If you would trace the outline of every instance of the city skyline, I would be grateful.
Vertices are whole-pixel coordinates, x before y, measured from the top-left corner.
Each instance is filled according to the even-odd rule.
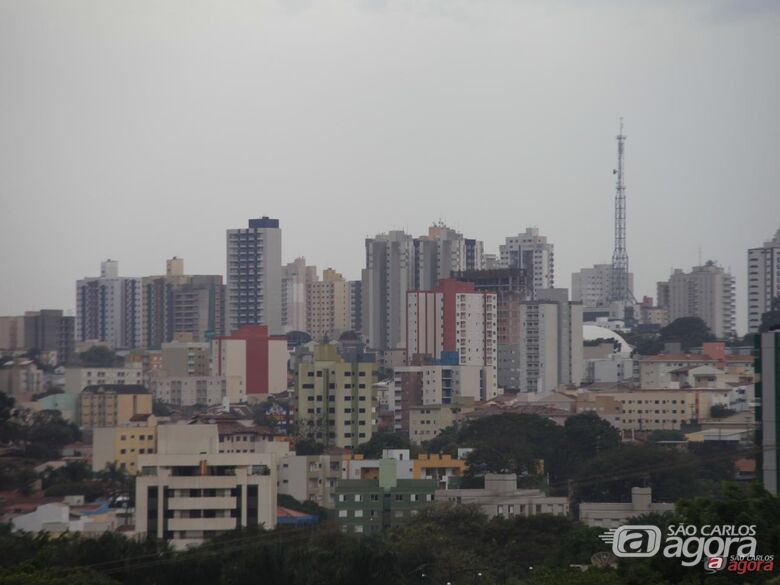
[[[284,228],[282,262],[301,256],[320,269],[331,266],[352,281],[363,266],[364,238],[397,228],[419,236],[438,218],[460,232],[484,240],[487,253],[496,253],[503,240],[534,225],[556,245],[556,286],[569,287],[571,272],[611,260],[617,118],[625,116],[628,249],[637,295],[654,294],[656,281],[712,258],[736,278],[738,331],[745,332],[747,250],[761,245],[778,230],[780,169],[772,161],[774,138],[780,131],[770,98],[780,90],[780,72],[770,64],[780,42],[774,33],[780,12],[773,3],[754,1],[623,7],[599,1],[587,9],[565,3],[422,3],[417,9],[375,2],[354,6],[326,3],[236,5],[231,12],[181,4],[169,13],[120,5],[110,12],[84,2],[68,13],[17,2],[0,7],[0,63],[8,73],[0,98],[0,248],[17,251],[0,256],[0,315],[43,307],[73,309],[75,280],[94,273],[100,260],[118,258],[126,275],[158,274],[165,258],[184,257],[192,274],[224,274],[224,231],[262,214],[279,218]],[[341,50],[343,39],[364,49],[354,55]]]

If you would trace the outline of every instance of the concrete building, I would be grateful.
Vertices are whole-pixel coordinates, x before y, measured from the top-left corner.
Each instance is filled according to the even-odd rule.
[[[212,537],[243,527],[256,526],[272,529],[276,526],[276,463],[274,455],[261,453],[219,453],[219,439],[216,425],[165,425],[158,428],[158,453],[139,455],[138,462],[140,473],[136,481],[136,533],[140,536],[152,535],[170,542],[174,548],[181,549],[200,544]]]
[[[79,423],[83,429],[92,429],[98,427],[114,427],[128,422],[138,415],[152,415],[152,394],[143,386],[104,384],[100,385],[88,386],[81,392],[79,400]]]
[[[142,346],[142,301],[141,278],[119,277],[118,262],[110,259],[101,263],[101,275],[97,277],[87,277],[78,281],[76,285],[76,303],[75,340],[81,342],[94,341],[106,343],[116,349],[131,349]]]
[[[415,253],[415,281],[414,288],[421,290],[431,290],[436,287],[440,280],[448,278],[455,273],[468,269],[467,262],[468,252],[465,238],[458,232],[440,222],[429,227],[428,235],[421,236],[414,239]],[[479,261],[478,256],[481,243],[474,241],[469,247],[473,262]]]
[[[210,375],[210,344],[202,342],[170,342],[162,344],[160,356],[160,373],[165,376],[174,377],[183,377],[192,376],[202,377]]]
[[[572,274],[572,300],[582,302],[585,313],[590,313],[592,309],[611,311],[612,264],[597,264],[590,268],[584,268],[577,272]],[[634,291],[633,273],[628,273],[628,280],[629,290]]]
[[[379,471],[377,479],[348,479],[338,481],[336,489],[336,521],[341,531],[358,534],[369,534],[400,526],[414,516],[423,507],[433,502],[435,489],[437,484],[435,480],[419,479],[398,479],[397,474],[397,465],[394,459],[381,459],[379,463]]]
[[[495,371],[490,367],[450,365],[427,364],[418,366],[402,366],[394,369],[392,383],[387,395],[388,402],[387,409],[393,413],[393,430],[412,436],[411,417],[414,408],[422,406],[458,406],[469,402],[490,400],[499,395],[499,389],[495,384]]]
[[[596,503],[582,502],[579,506],[579,517],[580,521],[590,527],[615,528],[628,523],[630,519],[643,515],[654,513],[661,514],[674,511],[674,503],[652,503],[652,490],[648,487],[633,487],[631,491],[631,502],[600,502]]]
[[[139,363],[136,367],[120,368],[66,367],[65,372],[65,391],[70,394],[79,395],[87,386],[100,385],[127,385],[136,386],[144,384],[144,370]]]
[[[67,364],[73,360],[75,347],[75,318],[71,316],[65,316],[62,310],[43,309],[39,311],[27,311],[24,316],[24,344],[27,349],[36,349],[42,352],[56,352],[57,358],[55,364]]]
[[[313,363],[302,363],[298,365],[296,386],[297,400],[297,411],[302,435],[327,445],[352,449],[370,440],[377,427],[376,397],[373,385],[377,382],[374,362],[346,362],[339,356],[335,345],[320,345],[315,347]]]
[[[582,304],[568,301],[568,289],[540,289],[535,292],[536,301],[521,301],[515,305],[510,305],[504,316],[504,325],[511,328],[513,334],[504,338],[507,343],[499,344],[498,350],[499,370],[498,383],[501,387],[517,389],[523,392],[546,392],[556,390],[561,384],[579,384],[582,379],[583,362],[582,357]]]
[[[522,268],[528,271],[530,275],[530,283],[534,290],[554,287],[554,247],[552,243],[547,243],[547,236],[540,236],[538,228],[529,228],[525,232],[513,237],[507,237],[504,244],[499,247],[501,265],[505,268]]]
[[[213,406],[222,404],[227,396],[227,379],[223,376],[186,376],[182,377],[170,376],[157,376],[151,379],[150,388],[155,399],[169,405],[181,407],[196,406]]]
[[[108,464],[113,463],[132,476],[138,472],[137,460],[140,455],[156,453],[157,444],[157,418],[151,414],[140,414],[132,417],[127,421],[117,426],[93,428],[92,433],[93,442],[92,463],[92,471],[98,472],[104,469]]]
[[[0,351],[9,351],[24,350],[26,342],[24,329],[25,321],[24,316],[0,316]]]
[[[748,249],[748,332],[757,332],[761,324],[762,314],[772,310],[772,302],[780,298],[780,228],[775,234],[773,239],[764,243],[763,247]]]
[[[257,219],[249,219],[248,228],[227,230],[227,300],[228,326],[226,333],[231,333],[246,325],[267,325],[270,333],[275,335],[283,333],[282,322],[282,291],[281,232],[278,219],[263,218]]]
[[[16,358],[1,365],[0,366],[0,391],[19,400],[22,399],[28,400],[35,394],[43,392],[44,388],[44,378],[43,373],[32,360],[25,358]]]
[[[305,329],[315,342],[322,342],[327,338],[332,339],[337,338],[342,333],[352,329],[351,303],[353,300],[351,296],[350,283],[345,280],[342,275],[331,268],[323,270],[322,281],[310,281],[306,287],[306,310]]]
[[[408,434],[410,441],[414,444],[419,445],[436,437],[446,428],[451,426],[460,420],[463,413],[472,411],[473,407],[457,403],[448,405],[429,405],[409,406],[408,411]]]
[[[449,356],[460,365],[480,366],[491,368],[495,386],[497,359],[497,302],[495,293],[476,292],[474,284],[447,278],[442,280],[432,291],[407,291],[406,339],[407,363],[411,364],[424,357],[439,361]]]
[[[11,521],[13,530],[34,533],[45,533],[56,537],[66,533],[98,536],[103,533],[116,530],[119,526],[116,515],[116,510],[109,508],[108,502],[103,501],[89,504],[85,504],[83,496],[66,496],[63,502],[52,502],[37,506],[34,511],[13,517]]]
[[[534,489],[517,489],[517,477],[513,474],[486,474],[484,479],[485,483],[484,488],[453,489],[438,489],[435,496],[437,502],[449,502],[459,504],[477,504],[487,516],[491,518],[498,516],[506,518],[511,518],[516,516],[527,517],[545,514],[567,516],[569,512],[569,505],[568,498],[547,496],[540,490]]]
[[[312,501],[323,507],[330,509],[334,509],[336,500],[335,492],[337,483],[342,477],[342,456],[336,455],[314,455],[310,456],[290,454],[280,460],[278,466],[278,490],[280,494],[287,494],[301,502]]]
[[[288,357],[286,336],[269,335],[269,327],[264,325],[245,325],[229,336],[217,338],[212,345],[212,375],[225,377],[227,384],[227,394],[231,403],[247,401],[254,402],[261,402],[267,399],[269,395],[287,391],[287,365]]]
[[[755,337],[755,364],[756,378],[755,393],[758,404],[755,415],[756,420],[761,422],[761,429],[757,435],[757,442],[760,449],[758,468],[764,488],[776,496],[780,491],[780,453],[778,449],[778,440],[780,436],[779,418],[780,412],[780,330],[775,329]]]
[[[381,350],[390,350],[402,347],[404,342],[406,307],[406,292],[415,288],[415,246],[413,237],[401,231],[391,231],[386,234],[381,234],[365,240],[366,254],[366,266],[362,273],[363,321],[363,331],[370,348]]]
[[[694,267],[688,274],[676,268],[667,283],[659,283],[658,302],[660,306],[668,309],[670,321],[685,317],[699,317],[705,322],[715,336],[722,339],[736,334],[735,323],[735,282],[732,275],[712,261],[708,261],[705,265]]]
[[[687,353],[689,354],[660,354],[642,358],[639,362],[639,374],[640,388],[664,388],[681,387],[675,383],[673,372],[679,373],[681,369],[696,368],[704,366],[713,367],[718,365],[718,360],[708,355]]]
[[[363,284],[361,280],[355,281],[347,281],[348,290],[349,308],[350,323],[349,330],[359,333],[363,331],[363,297],[362,288]]]
[[[305,258],[300,257],[282,267],[281,281],[282,285],[282,311],[281,320],[284,331],[307,331],[307,287],[318,280],[316,266],[307,266]]]

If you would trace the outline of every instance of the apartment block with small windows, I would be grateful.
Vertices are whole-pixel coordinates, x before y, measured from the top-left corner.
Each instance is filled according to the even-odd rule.
[[[201,405],[212,406],[222,404],[223,400],[227,395],[227,382],[224,376],[192,376],[178,377],[158,376],[151,379],[150,388],[156,400],[175,406],[190,406]]]
[[[93,429],[93,452],[92,469],[96,472],[103,470],[108,464],[113,463],[131,475],[135,475],[138,469],[137,464],[138,455],[155,454],[157,445],[157,418],[151,414],[135,416],[122,425],[114,427],[99,427]]]
[[[397,462],[392,459],[384,459],[379,461],[379,473],[377,479],[355,479],[339,480],[336,489],[336,522],[342,531],[357,534],[365,534],[378,533],[385,529],[399,527],[417,514],[421,508],[432,503],[437,484],[435,480],[421,479],[398,479],[396,474]]]
[[[142,385],[95,385],[86,387],[79,396],[78,421],[82,428],[89,429],[100,427],[114,427],[128,422],[138,415],[147,415],[152,414],[152,394]]]
[[[315,347],[313,363],[302,363],[298,365],[296,385],[298,418],[300,431],[306,437],[331,446],[352,449],[370,440],[377,427],[376,408],[376,393],[374,387],[377,380],[374,362],[346,362],[339,356],[335,345],[320,345]]]
[[[780,296],[780,230],[778,230],[772,239],[764,243],[763,247],[748,249],[748,332],[755,332],[759,329],[763,313],[773,310],[773,304]]]
[[[73,394],[80,394],[82,390],[88,386],[99,385],[140,385],[144,383],[144,370],[140,363],[135,367],[115,368],[71,367],[65,369],[65,392]]]

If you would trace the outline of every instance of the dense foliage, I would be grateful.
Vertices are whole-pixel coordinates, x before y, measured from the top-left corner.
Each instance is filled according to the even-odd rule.
[[[328,521],[317,527],[235,531],[215,539],[195,549],[174,554],[165,544],[151,540],[133,541],[112,533],[93,539],[74,536],[55,538],[12,533],[0,527],[0,583],[55,583],[60,585],[125,583],[129,585],[154,584],[227,585],[261,582],[270,585],[389,585],[404,584],[555,585],[568,582],[577,585],[654,585],[666,583],[708,584],[713,583],[764,583],[771,575],[722,573],[714,577],[704,573],[702,566],[683,568],[678,560],[658,556],[648,559],[620,559],[614,568],[591,568],[584,572],[575,566],[589,566],[595,553],[607,552],[608,547],[597,537],[603,530],[587,527],[564,517],[543,516],[487,519],[476,506],[435,505],[424,510],[403,527],[367,538],[341,534]],[[721,497],[681,501],[673,515],[641,517],[641,521],[663,527],[671,523],[720,524],[756,524],[760,554],[771,554],[780,548],[780,499],[757,488],[726,487]]]

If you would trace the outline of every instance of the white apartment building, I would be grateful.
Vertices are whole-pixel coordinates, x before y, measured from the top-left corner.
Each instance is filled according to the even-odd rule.
[[[219,439],[216,425],[195,425],[165,425],[158,428],[158,452],[151,455],[140,455],[138,459],[139,474],[136,481],[136,534],[142,537],[148,534],[169,541],[177,550],[200,544],[211,537],[243,527],[258,526],[273,529],[276,524],[276,504],[277,484],[276,458],[273,454],[253,453],[219,453]]]
[[[119,277],[118,272],[118,262],[110,259],[101,263],[101,275],[97,277],[87,277],[76,282],[76,312],[75,333],[76,341],[86,342],[91,341],[105,342],[115,349],[132,349],[141,346],[143,317],[141,279],[132,277]]]
[[[156,376],[151,378],[150,389],[156,399],[166,404],[177,406],[186,406],[205,405],[210,406],[222,404],[227,394],[227,379],[223,376]]]
[[[65,372],[65,392],[78,395],[86,386],[101,385],[144,385],[144,370],[138,362],[135,367],[121,368],[66,367]]]
[[[775,234],[773,239],[764,243],[763,247],[748,249],[748,332],[757,332],[760,326],[762,314],[771,310],[773,299],[780,298],[780,228]]]
[[[528,227],[525,232],[513,237],[507,237],[504,244],[499,247],[501,266],[507,268],[524,268],[532,273],[531,278],[534,290],[554,287],[554,247],[552,243],[548,243],[547,237],[539,234],[538,228]]]
[[[580,521],[590,527],[615,528],[624,524],[628,524],[630,519],[638,516],[655,513],[661,514],[674,511],[674,503],[652,503],[652,490],[648,487],[634,487],[631,491],[631,501],[626,503],[622,502],[580,502],[579,509]]]
[[[688,274],[676,268],[667,283],[659,283],[659,307],[662,298],[668,303],[669,321],[684,317],[699,317],[705,322],[715,336],[721,339],[735,334],[735,278],[711,260],[704,265],[694,267]]]
[[[227,229],[227,323],[226,334],[230,334],[245,325],[268,325],[271,335],[282,334],[282,282],[281,245],[282,235],[278,219],[264,218],[250,219],[246,229]]]

